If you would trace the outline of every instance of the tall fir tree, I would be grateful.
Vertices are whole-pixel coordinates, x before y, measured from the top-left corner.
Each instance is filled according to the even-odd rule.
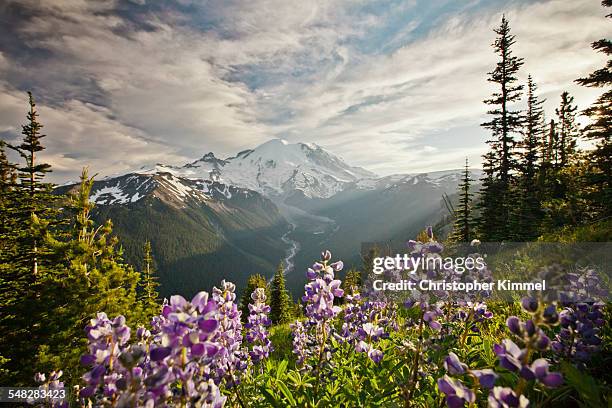
[[[144,255],[143,260],[143,270],[141,273],[140,285],[141,289],[140,301],[142,305],[145,319],[148,320],[159,313],[160,305],[159,303],[158,284],[154,268],[154,261],[152,253],[151,242],[147,240],[143,247],[143,251]]]
[[[15,226],[14,219],[11,214],[14,191],[17,183],[17,176],[14,165],[10,163],[6,155],[5,142],[0,139],[0,264],[2,261],[3,257],[7,257],[11,252],[8,239]]]
[[[345,278],[342,284],[342,288],[343,288],[346,294],[354,294],[360,292],[361,280],[361,274],[359,270],[355,269],[351,269],[346,272]]]
[[[21,250],[18,254],[16,260],[28,265],[31,271],[32,281],[38,273],[39,257],[44,256],[45,249],[39,246],[40,237],[44,234],[44,230],[47,226],[46,221],[52,219],[55,213],[52,203],[58,198],[52,194],[53,185],[44,181],[45,176],[51,171],[51,166],[39,160],[38,154],[45,149],[41,142],[46,135],[41,133],[43,126],[39,121],[39,116],[32,93],[28,92],[29,111],[27,113],[27,124],[22,126],[23,139],[21,145],[7,145],[17,152],[24,160],[24,164],[16,168],[20,182],[18,187],[22,192],[20,209],[14,213],[27,229],[22,231],[21,244]]]
[[[604,218],[612,215],[612,86],[612,43],[611,39],[602,39],[591,43],[594,51],[604,53],[608,58],[605,66],[593,72],[588,77],[577,79],[578,83],[584,86],[601,88],[605,90],[590,107],[584,110],[583,114],[589,118],[590,122],[583,130],[585,138],[595,143],[595,149],[589,153],[588,157],[590,164],[590,168],[587,174],[587,180],[590,191],[591,211],[596,213],[598,217]],[[601,5],[608,8],[612,6],[612,0],[604,0]],[[612,13],[606,15],[606,18],[612,18]]]
[[[512,238],[517,241],[527,241],[535,239],[539,236],[542,216],[540,203],[539,180],[540,173],[539,165],[541,161],[539,157],[542,151],[542,140],[545,134],[544,113],[542,107],[544,100],[540,100],[536,94],[537,87],[533,79],[529,74],[527,88],[527,106],[524,123],[523,138],[519,144],[518,178],[516,182],[516,189],[515,196],[517,200],[511,212],[511,222]]]
[[[271,284],[270,296],[270,305],[271,309],[270,313],[270,317],[273,323],[280,324],[289,322],[292,318],[293,305],[288,292],[287,293],[283,266],[282,262],[277,269]]]
[[[468,159],[466,158],[462,179],[458,187],[459,200],[458,205],[455,209],[455,219],[452,232],[450,238],[451,242],[471,242],[474,236],[473,225],[474,223],[472,211],[472,197],[473,195],[470,190],[471,184],[473,180],[470,176],[470,173]]]
[[[60,223],[60,219],[57,208],[58,197],[52,193],[52,184],[45,182],[45,177],[50,171],[50,165],[39,160],[39,153],[44,150],[41,140],[45,137],[41,132],[42,127],[32,94],[28,92],[28,111],[26,116],[27,122],[22,127],[22,141],[19,145],[5,144],[10,148],[17,152],[23,162],[8,166],[12,169],[7,173],[10,182],[3,181],[4,210],[10,221],[5,230],[0,237],[3,256],[0,256],[0,307],[2,311],[0,315],[0,355],[8,359],[3,366],[8,374],[1,379],[1,383],[9,382],[9,385],[30,385],[38,346],[45,341],[47,334],[44,329],[48,306],[41,300],[47,276],[52,273],[56,267],[51,248],[45,242],[44,238],[50,234],[53,227]],[[3,168],[7,165],[3,159]]]
[[[511,34],[508,20],[503,16],[499,27],[493,30],[498,35],[492,46],[499,59],[494,70],[489,73],[489,81],[499,86],[499,90],[493,93],[491,98],[483,102],[491,107],[487,113],[492,116],[491,120],[480,125],[491,131],[492,138],[487,141],[491,153],[484,156],[485,166],[491,174],[484,173],[486,177],[483,184],[481,203],[483,221],[480,230],[481,237],[488,240],[500,240],[507,239],[510,235],[508,230],[509,212],[511,205],[511,188],[513,180],[513,172],[516,168],[515,143],[514,134],[520,131],[523,121],[522,111],[512,109],[512,104],[518,101],[522,96],[523,85],[518,84],[518,71],[523,64],[523,60],[513,55],[512,47],[515,43],[515,36]]]
[[[493,152],[490,151],[484,154],[483,167],[483,176],[481,180],[481,188],[479,194],[478,201],[475,206],[478,210],[479,214],[476,219],[476,227],[477,237],[482,240],[494,240],[501,235],[503,225],[500,225],[500,219],[499,215],[496,211],[502,205],[501,198],[497,193],[499,189],[499,180],[496,178],[497,158]]]
[[[561,95],[561,99],[560,106],[555,111],[558,120],[557,125],[557,141],[556,146],[557,152],[556,154],[558,167],[564,167],[571,163],[575,158],[578,135],[578,130],[576,122],[576,116],[577,106],[573,105],[575,99],[565,90]]]

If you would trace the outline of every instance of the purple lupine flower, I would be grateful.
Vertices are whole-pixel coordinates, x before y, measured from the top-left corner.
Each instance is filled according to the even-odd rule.
[[[104,376],[108,369],[112,370],[113,366],[116,362],[121,351],[126,344],[130,337],[130,329],[125,324],[125,318],[121,316],[116,317],[112,322],[105,313],[98,313],[95,319],[91,319],[90,324],[86,327],[86,331],[89,342],[89,353],[85,355],[81,358],[81,362],[93,367],[91,370],[82,377],[87,385],[82,392],[86,394],[99,387],[103,382]]]
[[[528,297],[524,297],[521,301],[521,304],[524,310],[530,313],[534,313],[538,310],[539,304],[537,300],[537,299],[532,298]]]
[[[219,288],[213,287],[213,299],[216,303],[217,307],[216,318],[219,322],[219,327],[214,338],[215,342],[219,343],[221,347],[212,364],[217,383],[223,380],[231,387],[240,382],[240,373],[246,369],[247,365],[247,356],[248,352],[242,348],[242,331],[241,314],[235,302],[236,298],[235,290],[236,288],[234,284],[223,280]]]
[[[344,292],[340,287],[342,282],[335,278],[335,273],[343,268],[343,263],[339,261],[330,263],[332,257],[331,252],[326,250],[321,253],[321,262],[316,262],[306,273],[309,282],[304,286],[305,292],[303,298],[305,315],[307,319],[303,325],[298,322],[292,326],[294,330],[294,351],[298,356],[298,365],[303,369],[310,366],[307,360],[311,353],[315,355],[323,356],[322,361],[317,361],[317,369],[321,369],[320,364],[325,364],[331,354],[329,348],[328,340],[338,336],[331,322],[341,312],[341,308],[334,304],[334,299],[344,296]]]
[[[212,365],[224,345],[214,342],[219,327],[217,303],[204,292],[200,292],[189,302],[181,296],[174,296],[164,303],[161,314],[152,320],[152,333],[144,329],[137,330],[135,344],[127,345],[130,331],[121,315],[111,321],[102,313],[88,325],[89,353],[81,358],[82,363],[92,368],[83,377],[87,385],[80,392],[80,397],[99,407],[113,403],[117,406],[173,406],[187,402],[187,406],[222,407],[225,401],[214,381],[216,374]]]
[[[470,373],[474,375],[479,380],[479,384],[484,387],[489,389],[493,388],[494,384],[498,377],[498,375],[491,369],[482,369],[480,370],[470,370]]]
[[[433,227],[431,226],[427,226],[426,229],[426,233],[429,239],[432,240],[433,240],[434,237],[433,232]]]
[[[494,351],[498,358],[501,366],[511,371],[519,371],[522,367],[522,360],[526,352],[518,346],[510,339],[504,339],[501,344],[494,345]]]
[[[521,371],[521,376],[529,380],[536,379],[548,387],[554,388],[559,386],[563,384],[563,378],[561,374],[556,372],[550,373],[549,370],[549,362],[543,358],[539,358],[532,363],[531,366],[524,366]]]
[[[379,350],[371,347],[368,351],[367,354],[370,359],[371,359],[374,363],[379,364],[383,357],[383,353]]]
[[[529,400],[523,395],[518,396],[511,388],[507,388],[498,386],[493,388],[488,397],[488,406],[491,408],[525,408],[529,407]]]
[[[514,372],[518,372],[520,376],[527,380],[536,380],[549,387],[555,387],[560,385],[564,381],[560,373],[548,373],[548,361],[542,358],[537,360],[530,366],[528,361],[526,361],[527,353],[527,349],[522,349],[510,339],[504,339],[501,344],[494,345],[494,351],[498,358],[501,367]],[[523,323],[515,315],[507,319],[507,324],[512,333],[520,337],[527,347],[532,347],[541,351],[548,349],[550,341],[541,329],[536,326],[532,319]]]
[[[452,378],[447,375],[445,375],[437,380],[438,389],[445,394],[447,406],[450,408],[458,408],[463,407],[466,402],[469,404],[474,403],[476,398],[474,392],[460,381]]]
[[[440,330],[442,326],[441,325],[436,319],[440,316],[442,315],[442,310],[437,307],[432,310],[429,310],[425,312],[423,316],[423,320],[434,330]]]
[[[289,326],[292,330],[293,338],[293,352],[296,356],[297,361],[297,365],[302,368],[307,369],[311,367],[306,364],[308,358],[312,355],[309,345],[313,342],[308,333],[305,327],[299,320]]]
[[[250,313],[245,327],[247,330],[246,338],[249,343],[253,344],[253,348],[249,353],[253,362],[258,363],[263,359],[268,357],[271,350],[271,343],[268,337],[268,332],[266,328],[271,322],[268,316],[271,307],[265,304],[266,299],[265,290],[262,288],[257,288],[251,295],[252,303],[248,305]]]
[[[36,373],[34,377],[35,382],[39,384],[39,389],[47,391],[54,390],[61,390],[65,388],[64,383],[60,379],[63,374],[63,370],[53,371],[49,374],[48,380],[44,373]],[[69,408],[69,404],[67,400],[53,399],[46,399],[42,400],[31,401],[38,407],[65,408]]]
[[[457,375],[464,374],[467,369],[467,365],[461,362],[456,354],[451,351],[444,361],[444,366],[448,373],[452,375]]]
[[[559,314],[559,324],[561,329],[552,343],[553,350],[561,357],[568,357],[578,363],[583,364],[590,360],[593,354],[600,350],[602,342],[600,335],[601,328],[605,323],[603,312],[603,303],[597,303],[589,304],[585,303],[568,304]]]

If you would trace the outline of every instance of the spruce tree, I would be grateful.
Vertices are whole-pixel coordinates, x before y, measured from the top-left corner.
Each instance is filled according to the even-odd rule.
[[[44,342],[48,334],[44,328],[48,314],[48,305],[42,301],[42,293],[45,288],[46,279],[56,268],[53,252],[43,239],[53,233],[53,228],[61,223],[57,208],[58,196],[52,194],[52,184],[45,182],[44,178],[50,171],[50,165],[40,161],[38,154],[45,149],[41,142],[44,136],[41,132],[42,128],[32,93],[28,93],[29,101],[26,124],[22,126],[23,141],[18,145],[5,144],[10,148],[16,151],[23,161],[13,165],[2,159],[2,203],[4,215],[8,220],[1,234],[0,276],[0,330],[3,334],[0,338],[0,355],[8,359],[4,365],[7,375],[1,379],[3,384],[6,380],[9,385],[30,385],[33,373],[38,346]]]
[[[575,119],[577,108],[573,103],[575,99],[566,91],[561,94],[561,99],[560,106],[555,111],[558,119],[557,132],[557,143],[556,147],[557,151],[556,157],[557,157],[558,167],[566,167],[571,161],[575,159],[578,131]]]
[[[515,194],[517,201],[513,207],[511,219],[512,238],[518,241],[526,241],[535,239],[539,235],[542,216],[540,202],[540,194],[537,187],[539,183],[539,173],[540,155],[542,151],[542,140],[545,133],[544,126],[544,116],[542,105],[544,101],[539,99],[536,94],[537,88],[530,74],[528,78],[527,101],[527,109],[525,115],[523,138],[519,145],[520,149],[519,162],[519,171]]]
[[[148,320],[159,313],[160,306],[159,302],[158,285],[157,279],[154,275],[155,272],[153,264],[154,260],[152,254],[151,243],[147,240],[143,247],[144,256],[143,259],[144,266],[141,275],[141,292],[140,301],[145,315],[145,319]]]
[[[293,307],[290,296],[286,289],[283,264],[281,262],[272,280],[271,289],[270,308],[271,306],[270,317],[274,324],[280,324],[289,322],[292,318],[292,311]]]
[[[46,220],[52,219],[55,213],[52,203],[58,198],[52,194],[53,184],[43,182],[46,175],[51,171],[51,165],[39,161],[38,154],[45,149],[41,142],[45,135],[41,133],[43,127],[39,120],[39,116],[33,96],[28,91],[29,103],[29,110],[27,114],[27,124],[22,126],[22,132],[23,138],[22,143],[16,146],[8,145],[22,157],[25,163],[17,168],[19,180],[19,188],[22,192],[19,208],[15,213],[19,220],[26,229],[22,232],[20,250],[15,260],[30,267],[31,275],[31,281],[34,282],[35,277],[38,273],[39,263],[39,258],[44,255],[45,249],[40,247],[39,242],[47,225]]]
[[[491,98],[483,102],[491,107],[487,113],[492,116],[491,120],[480,125],[491,131],[492,138],[487,141],[490,148],[490,154],[485,155],[485,166],[491,174],[485,173],[486,177],[483,184],[481,202],[483,219],[480,231],[482,238],[489,240],[500,240],[507,239],[510,234],[508,230],[509,212],[511,205],[511,188],[513,180],[513,172],[517,167],[514,149],[516,143],[513,135],[520,131],[523,121],[521,110],[513,110],[511,105],[521,98],[523,86],[517,83],[518,79],[517,75],[520,68],[523,64],[523,60],[513,55],[512,47],[515,42],[515,36],[511,34],[508,20],[503,16],[499,27],[493,30],[498,36],[492,45],[499,59],[494,70],[490,72],[488,80],[499,86],[499,90],[493,93]]]
[[[585,138],[595,143],[595,149],[589,153],[588,158],[591,165],[587,175],[587,181],[592,192],[590,199],[592,209],[603,218],[612,215],[612,87],[612,57],[612,41],[608,39],[602,39],[592,43],[593,50],[609,57],[605,66],[593,72],[587,77],[575,81],[584,86],[601,88],[605,90],[591,106],[581,112],[589,118],[590,122],[583,130]],[[605,7],[612,7],[612,0],[605,0],[601,3]],[[612,13],[606,15],[607,18],[612,18]]]
[[[452,232],[450,238],[451,242],[471,242],[474,236],[473,229],[472,202],[472,194],[470,191],[471,182],[473,181],[470,176],[468,161],[467,157],[461,182],[458,187],[459,201],[457,208],[455,210],[455,219]]]
[[[499,213],[497,213],[497,209],[502,205],[502,197],[498,194],[500,183],[496,176],[496,171],[498,159],[493,152],[489,151],[484,155],[483,168],[483,177],[481,180],[481,188],[479,194],[479,199],[475,206],[479,211],[476,220],[477,237],[483,241],[493,241],[499,238],[501,235],[503,224],[501,224]]]
[[[252,302],[251,295],[257,288],[264,288],[266,292],[266,303],[270,302],[271,295],[269,286],[264,276],[260,274],[253,274],[255,275],[250,275],[247,281],[247,285],[241,296],[240,308],[242,321],[246,322],[249,314],[249,310],[248,305]]]
[[[361,281],[361,274],[359,270],[354,269],[350,269],[346,274],[342,286],[346,294],[354,294],[360,291]]]
[[[0,139],[0,264],[4,259],[8,260],[12,258],[8,257],[12,252],[9,244],[11,236],[15,226],[14,219],[12,215],[12,204],[14,200],[14,192],[17,182],[17,176],[14,165],[10,163],[6,155],[5,142]]]

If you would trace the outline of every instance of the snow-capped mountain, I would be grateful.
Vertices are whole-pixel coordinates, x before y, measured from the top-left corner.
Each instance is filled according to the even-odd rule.
[[[357,181],[352,187],[357,189],[366,190],[384,190],[420,184],[427,184],[434,188],[438,188],[447,193],[451,193],[459,183],[463,175],[463,169],[448,170],[429,172],[410,174],[395,174],[383,177],[373,178],[365,178]],[[476,182],[482,175],[482,170],[476,169],[470,169],[470,177]]]
[[[289,143],[280,139],[273,139],[253,149],[245,150],[225,159],[218,159],[212,151],[197,160],[182,166],[175,166],[158,163],[121,176],[106,177],[104,190],[93,190],[92,200],[99,204],[123,204],[136,201],[151,187],[150,183],[166,186],[169,194],[174,195],[177,202],[192,199],[204,200],[214,195],[232,194],[232,189],[241,194],[248,194],[248,191],[260,193],[278,203],[301,199],[328,199],[341,192],[348,190],[383,190],[424,183],[444,191],[455,189],[461,175],[461,170],[452,170],[413,174],[398,174],[380,177],[362,168],[350,166],[340,158],[328,152],[318,145],[309,143]]]
[[[298,191],[311,198],[327,198],[342,190],[348,185],[364,178],[376,177],[376,175],[362,168],[349,166],[341,159],[315,144],[298,143],[292,144],[280,139],[273,139],[253,149],[241,151],[235,156],[220,160],[211,151],[198,160],[180,167],[174,166],[158,165],[150,169],[140,169],[142,173],[153,172],[159,173],[166,172],[183,178],[215,181],[256,191],[270,197],[282,197]]]
[[[157,198],[176,207],[184,207],[192,203],[211,201],[222,201],[237,196],[247,198],[255,193],[254,191],[224,184],[211,180],[190,179],[177,176],[167,171],[160,164],[155,172],[133,173],[94,182],[89,200],[99,205],[120,205],[137,202],[148,196]]]
[[[187,293],[203,284],[216,284],[221,277],[230,277],[238,283],[245,283],[249,273],[263,273],[270,277],[280,260],[291,269],[301,270],[310,264],[312,255],[323,249],[333,250],[349,264],[358,265],[360,261],[360,247],[365,242],[401,242],[416,235],[425,225],[436,223],[449,212],[441,202],[444,195],[454,196],[463,173],[462,169],[410,174],[397,174],[380,177],[364,169],[352,166],[315,144],[292,143],[276,139],[224,159],[218,158],[211,152],[186,165],[157,164],[119,175],[107,177],[94,183],[90,198],[97,204],[94,216],[99,220],[112,219],[126,249],[126,256],[131,263],[139,264],[142,242],[147,239],[152,242],[159,266],[160,281],[166,290]],[[294,290],[303,288],[302,275],[289,271],[287,285]],[[78,187],[74,184],[58,187],[58,193],[66,192]],[[481,172],[473,169],[472,179],[479,180]]]

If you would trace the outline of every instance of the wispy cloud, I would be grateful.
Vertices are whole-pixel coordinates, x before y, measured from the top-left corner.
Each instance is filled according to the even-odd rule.
[[[465,155],[478,164],[486,135],[479,128],[485,109],[481,101],[492,91],[485,76],[495,62],[490,46],[502,12],[509,16],[517,39],[516,53],[526,59],[523,77],[532,72],[548,100],[547,107],[551,113],[563,88],[575,94],[577,102],[585,107],[596,94],[573,84],[572,80],[602,64],[602,59],[590,50],[588,44],[607,33],[603,10],[593,1],[434,2],[418,1],[365,2],[348,0],[287,2],[283,0],[239,1],[113,2],[75,0],[47,3],[32,1],[6,2],[0,8],[0,18],[13,21],[0,47],[0,133],[16,137],[25,107],[24,89],[32,89],[41,98],[40,111],[47,135],[48,159],[58,169],[57,179],[72,177],[84,164],[105,175],[157,161],[180,163],[212,150],[225,156],[275,137],[317,142],[349,161],[381,173],[439,169],[460,166]]]

